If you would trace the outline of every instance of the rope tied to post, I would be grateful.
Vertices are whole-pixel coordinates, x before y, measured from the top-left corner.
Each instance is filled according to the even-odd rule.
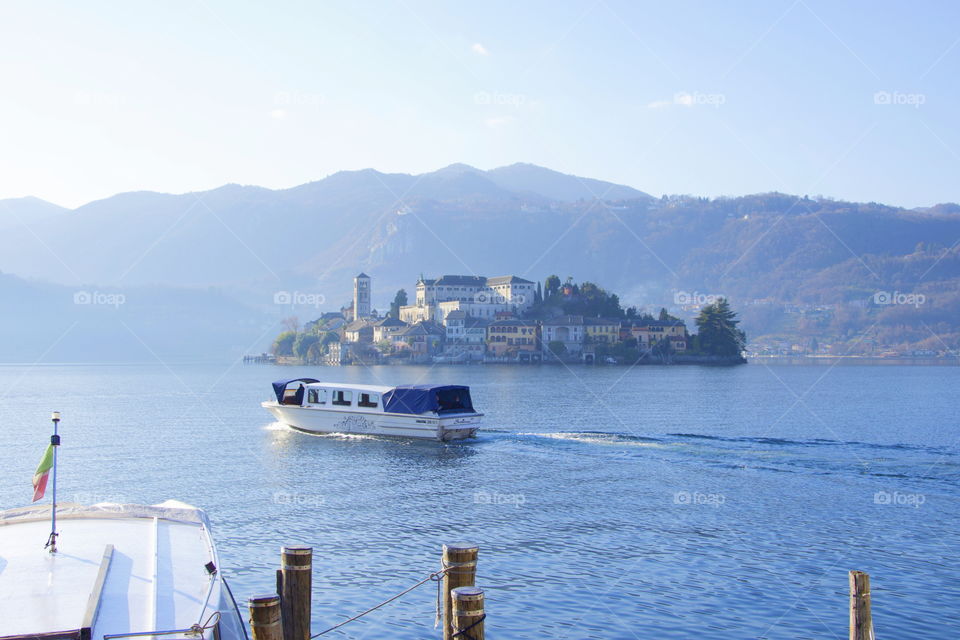
[[[368,614],[396,600],[426,583],[430,581],[434,581],[440,584],[442,577],[450,568],[442,568],[430,574],[426,577],[403,591],[364,611],[344,621],[316,634],[310,636],[311,640],[335,630]],[[440,590],[438,585],[438,595]]]
[[[443,608],[443,598],[441,577],[447,573],[458,573],[465,567],[476,567],[476,561],[460,562],[447,562],[445,558],[441,556],[441,570],[435,573],[440,577],[435,578],[437,585],[437,597],[434,629],[437,629],[441,621],[441,612]]]
[[[477,563],[475,560],[462,562],[448,562],[445,557],[441,557],[441,569],[437,574],[456,573],[461,573],[465,569],[471,569],[475,570]],[[443,608],[443,601],[442,584],[439,577],[437,580],[437,596],[436,611],[434,629],[437,629],[441,621],[441,612]]]
[[[458,631],[454,632],[452,636],[453,638],[462,637],[468,640],[476,640],[472,635],[467,633],[469,631],[479,624],[485,620],[486,614],[484,613],[468,626]]]

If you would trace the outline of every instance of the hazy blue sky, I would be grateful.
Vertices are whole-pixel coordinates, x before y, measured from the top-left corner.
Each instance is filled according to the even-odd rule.
[[[821,2],[812,0],[740,2],[417,2],[205,2],[0,2],[0,197],[35,195],[70,207],[121,191],[145,189],[178,192],[211,188],[229,182],[284,187],[318,179],[338,170],[371,167],[384,171],[419,173],[460,161],[485,169],[520,161],[627,184],[654,194],[731,195],[770,190],[917,206],[959,199],[960,134],[957,130],[960,2]]]

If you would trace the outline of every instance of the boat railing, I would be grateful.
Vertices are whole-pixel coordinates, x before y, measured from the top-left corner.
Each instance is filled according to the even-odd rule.
[[[104,640],[110,640],[114,638],[121,638],[142,637],[168,635],[180,634],[189,635],[196,635],[197,632],[191,628],[187,629],[161,630],[156,631],[138,632],[119,634],[106,634],[103,636]]]

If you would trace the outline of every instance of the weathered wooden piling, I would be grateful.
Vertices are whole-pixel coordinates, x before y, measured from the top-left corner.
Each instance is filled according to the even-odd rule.
[[[850,597],[850,609],[849,640],[874,640],[874,634],[871,610],[871,596],[870,579],[868,574],[860,571],[849,571]]]
[[[443,578],[442,588],[444,595],[444,640],[453,640],[453,613],[452,590],[461,587],[475,587],[476,566],[479,548],[475,545],[460,543],[458,544],[444,545],[442,552],[442,567],[445,571]]]
[[[252,633],[252,640],[283,640],[284,634],[283,628],[280,597],[276,594],[268,594],[250,597],[248,602],[250,615],[249,621]]]
[[[484,640],[484,593],[482,589],[474,586],[468,587],[459,587],[452,590],[453,619],[452,634],[458,640]]]
[[[281,550],[281,568],[278,574],[278,591],[281,596],[283,627],[283,640],[309,640],[311,623],[312,571],[312,548],[307,546],[283,546]]]

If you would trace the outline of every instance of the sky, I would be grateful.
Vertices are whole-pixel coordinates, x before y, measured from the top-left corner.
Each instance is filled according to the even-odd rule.
[[[341,171],[371,167],[386,172],[425,173],[459,161],[485,170],[521,161],[632,186],[652,194],[733,195],[771,191],[916,207],[960,199],[960,132],[956,126],[960,103],[960,2],[837,2],[806,0],[739,2],[454,2],[403,0],[375,2],[56,2],[7,0],[0,2],[0,198],[33,195],[71,208],[123,191],[187,192],[236,183],[284,189]]]

